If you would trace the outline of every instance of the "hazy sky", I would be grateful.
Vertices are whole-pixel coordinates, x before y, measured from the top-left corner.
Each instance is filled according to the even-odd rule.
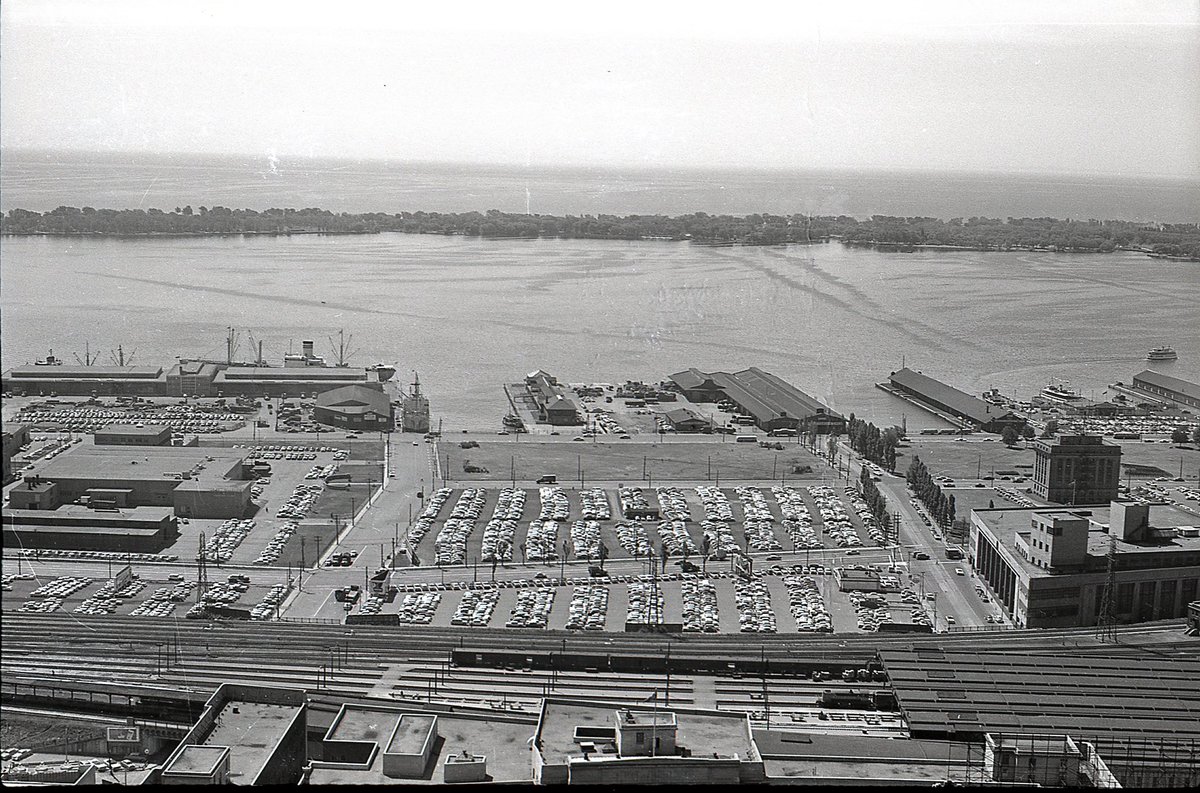
[[[664,166],[843,167],[1024,171],[1200,177],[1200,3],[1189,0],[1154,2],[827,2],[812,4],[611,2],[545,3],[276,2],[4,0],[0,14],[0,147],[19,147],[333,156],[506,163]]]

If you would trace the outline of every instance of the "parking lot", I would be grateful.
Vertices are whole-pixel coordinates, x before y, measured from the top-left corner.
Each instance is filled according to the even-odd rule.
[[[38,613],[65,612],[84,618],[88,616],[114,614],[149,617],[199,617],[196,573],[193,568],[182,568],[176,573],[147,573],[144,578],[141,574],[118,590],[112,578],[101,577],[101,573],[52,575],[32,572],[8,573],[3,575],[3,609]],[[234,606],[252,611],[257,619],[269,619],[288,592],[287,583],[262,577],[256,581],[253,574],[214,574],[210,575],[210,587],[202,602],[211,605]]]
[[[807,486],[775,485],[723,488],[707,485],[576,489],[553,485],[536,488],[440,488],[430,492],[406,536],[422,565],[454,565],[512,561],[553,563],[565,559],[644,557],[653,547],[655,554],[665,545],[671,558],[700,556],[706,543],[711,555],[720,559],[732,552],[768,553],[836,548],[852,549],[884,545],[885,537],[875,525],[865,505],[844,484]]]
[[[882,622],[932,624],[935,601],[906,586],[907,576],[902,569],[884,578],[893,580],[888,592],[840,592],[833,565],[776,564],[759,570],[750,579],[712,564],[708,573],[616,574],[605,577],[579,577],[576,569],[563,579],[543,572],[526,578],[492,581],[483,573],[479,580],[423,584],[398,584],[393,602],[369,596],[347,610],[352,615],[396,614],[402,624],[622,632],[628,626],[674,626],[686,633],[860,633],[877,631]]]

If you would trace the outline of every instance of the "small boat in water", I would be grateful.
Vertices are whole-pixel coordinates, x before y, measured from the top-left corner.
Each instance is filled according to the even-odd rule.
[[[1153,349],[1147,353],[1146,360],[1153,361],[1161,361],[1176,360],[1178,356],[1175,350],[1168,346],[1161,346]]]

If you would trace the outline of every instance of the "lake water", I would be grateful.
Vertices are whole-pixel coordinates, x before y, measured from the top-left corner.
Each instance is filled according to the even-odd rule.
[[[565,240],[503,241],[397,234],[376,235],[112,240],[13,237],[1,241],[3,368],[45,356],[50,348],[70,362],[85,348],[136,350],[135,363],[168,366],[176,356],[224,356],[225,326],[250,329],[273,363],[303,338],[317,339],[319,353],[331,354],[328,337],[340,328],[353,335],[354,363],[396,362],[401,381],[415,368],[447,428],[493,426],[507,408],[500,386],[540,367],[568,381],[657,380],[688,366],[732,371],[755,365],[774,372],[838,409],[890,424],[906,413],[910,428],[938,425],[933,418],[873,387],[902,362],[975,393],[994,386],[1027,400],[1054,377],[1099,398],[1106,385],[1146,368],[1145,351],[1164,343],[1176,347],[1180,359],[1155,368],[1193,381],[1200,377],[1200,265],[1123,254],[1101,256],[943,251],[888,253],[831,245],[710,249],[684,243]]]

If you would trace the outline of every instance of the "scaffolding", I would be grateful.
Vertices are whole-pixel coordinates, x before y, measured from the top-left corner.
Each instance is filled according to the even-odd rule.
[[[1032,784],[1048,787],[1140,788],[1147,787],[1195,788],[1200,785],[1200,740],[1183,738],[1122,736],[1098,736],[1010,733],[987,733],[982,741],[966,742],[966,760],[960,764],[947,759],[946,785],[979,786],[999,783]]]

